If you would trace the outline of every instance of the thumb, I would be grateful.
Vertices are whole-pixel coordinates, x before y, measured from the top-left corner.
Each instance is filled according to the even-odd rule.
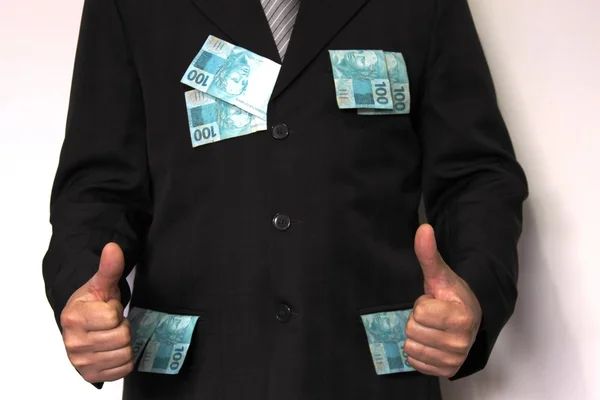
[[[423,272],[425,283],[425,294],[433,294],[435,290],[443,286],[448,286],[448,281],[450,269],[447,265],[438,251],[433,227],[428,224],[423,224],[418,229],[415,236],[415,252]]]
[[[119,282],[124,272],[125,266],[124,254],[119,246],[115,243],[108,243],[104,248],[102,252],[99,264],[99,269],[90,281],[91,289],[105,301],[113,299],[120,299]]]

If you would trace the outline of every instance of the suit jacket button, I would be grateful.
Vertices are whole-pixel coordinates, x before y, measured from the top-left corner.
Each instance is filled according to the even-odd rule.
[[[272,136],[276,139],[285,139],[289,134],[289,130],[286,124],[278,124],[272,127]]]
[[[292,310],[291,309],[288,305],[284,304],[280,304],[277,311],[276,316],[276,318],[279,322],[284,323],[289,322],[291,318],[292,314]]]
[[[288,229],[291,225],[291,220],[289,216],[281,214],[276,214],[272,221],[273,225],[276,229],[280,231],[284,231]]]

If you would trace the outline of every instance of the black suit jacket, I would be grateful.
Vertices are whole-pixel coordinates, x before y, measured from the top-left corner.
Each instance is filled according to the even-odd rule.
[[[70,295],[96,272],[102,246],[115,240],[125,251],[128,270],[138,265],[131,305],[167,312],[200,315],[187,359],[179,375],[169,376],[135,372],[124,380],[125,399],[281,400],[354,399],[440,399],[438,379],[415,373],[376,376],[360,315],[368,310],[409,307],[423,292],[422,273],[413,251],[418,205],[422,194],[444,258],[471,287],[483,306],[484,321],[472,351],[457,378],[483,369],[498,335],[513,310],[517,294],[517,242],[521,229],[521,208],[528,189],[496,102],[495,91],[466,0],[303,0],[293,36],[268,109],[269,130],[192,149],[181,77],[210,34],[279,62],[277,51],[259,0],[86,0],[77,52],[66,135],[51,199],[52,238],[43,266],[47,295],[57,318]],[[337,107],[328,49],[379,49],[404,53],[409,72],[412,104],[411,115],[365,116]],[[278,212],[292,218],[290,229],[276,230],[271,221]],[[269,129],[284,122],[291,132],[285,140],[276,140]],[[284,303],[293,310],[289,321],[281,322],[275,317]],[[123,303],[129,302],[129,289],[123,279]]]

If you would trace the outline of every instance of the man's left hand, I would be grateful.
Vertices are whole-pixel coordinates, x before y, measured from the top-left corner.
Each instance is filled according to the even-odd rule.
[[[481,323],[482,315],[481,307],[476,297],[466,282],[457,275],[444,261],[437,249],[433,228],[425,223],[418,229],[415,238],[415,251],[423,271],[425,294],[416,301],[406,327],[405,351],[408,356],[408,362],[418,371],[425,374],[449,378],[454,376],[463,364],[474,342]]]

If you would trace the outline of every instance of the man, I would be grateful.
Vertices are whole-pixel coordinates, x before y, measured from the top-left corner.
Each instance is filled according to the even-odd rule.
[[[493,85],[466,0],[303,0],[285,5],[255,0],[86,0],[84,8],[65,139],[51,199],[52,240],[43,264],[47,294],[61,329],[69,358],[85,380],[96,384],[124,377],[124,399],[287,399],[440,399],[439,377],[458,379],[482,369],[504,324],[511,315],[516,301],[517,243],[521,230],[521,209],[528,189],[496,103]],[[280,63],[284,59],[267,111],[268,130],[192,148],[184,95],[189,88],[179,80],[210,34]],[[337,107],[329,50],[380,50],[402,53],[410,74],[411,114],[365,116]],[[128,303],[133,307],[198,318],[186,359],[177,376],[139,372],[133,363],[129,328],[122,309]],[[412,310],[406,326],[405,361],[417,371],[377,376],[361,317],[375,311]],[[418,226],[417,208],[422,194],[431,225]],[[132,300],[125,278],[136,264],[137,269]],[[298,10],[296,19],[283,23],[280,7]]]

